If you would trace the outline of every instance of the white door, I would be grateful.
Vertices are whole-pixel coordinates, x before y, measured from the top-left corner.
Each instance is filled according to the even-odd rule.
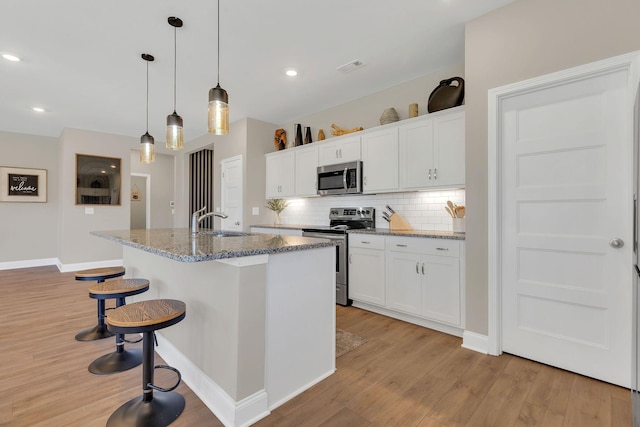
[[[627,387],[630,377],[632,254],[632,144],[628,89],[629,71],[618,69],[560,84],[552,83],[505,98],[501,105],[501,141],[499,151],[502,158],[500,228],[502,238],[500,256],[502,292],[502,351]],[[614,238],[624,242],[624,246],[617,248]]]
[[[242,156],[236,156],[221,161],[221,211],[229,217],[221,220],[221,230],[243,231],[243,184],[242,161]]]

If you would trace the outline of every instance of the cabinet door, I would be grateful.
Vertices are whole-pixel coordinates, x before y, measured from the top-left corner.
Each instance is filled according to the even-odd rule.
[[[361,148],[363,164],[363,192],[369,192],[392,191],[398,189],[398,130],[395,126],[390,128],[367,134],[362,136]]]
[[[321,166],[353,161],[360,160],[360,136],[352,136],[350,137],[341,137],[337,140],[319,143],[319,165]]]
[[[434,167],[433,154],[434,146],[432,121],[429,118],[417,120],[399,127],[399,185],[401,189],[412,189],[428,187],[433,185],[433,177]]]
[[[295,193],[296,197],[313,196],[317,195],[317,188],[316,183],[317,177],[318,155],[318,145],[295,150]]]
[[[393,309],[416,315],[421,315],[421,300],[422,276],[420,273],[421,255],[417,254],[391,251],[387,251],[387,307]]]
[[[465,117],[464,112],[457,112],[452,114],[444,115],[433,118],[434,138],[434,175],[433,185],[438,186],[465,186]]]
[[[421,309],[422,315],[431,319],[455,325],[460,325],[461,317],[460,269],[460,262],[458,258],[434,256],[423,256],[423,263],[420,268],[422,274],[424,274],[424,284],[421,303]]]
[[[295,160],[294,153],[290,152],[283,152],[266,156],[266,198],[273,198],[290,197],[294,195],[295,171]]]
[[[381,250],[368,249],[355,247],[349,247],[349,298],[359,301],[381,306],[385,306],[385,252]]]

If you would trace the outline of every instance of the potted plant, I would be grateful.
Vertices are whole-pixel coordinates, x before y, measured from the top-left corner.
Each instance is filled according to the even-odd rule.
[[[280,215],[289,204],[285,199],[271,199],[267,201],[266,207],[275,213],[275,219],[274,224],[279,226],[280,222]]]

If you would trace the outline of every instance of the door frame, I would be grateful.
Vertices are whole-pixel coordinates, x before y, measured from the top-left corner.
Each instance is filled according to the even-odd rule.
[[[628,96],[629,125],[633,127],[633,117],[635,94],[639,84],[640,51],[626,54],[534,78],[488,90],[488,259],[488,332],[487,353],[493,355],[502,355],[502,260],[500,256],[502,249],[502,220],[501,216],[503,167],[502,150],[502,105],[508,98],[605,74],[620,71],[628,71]],[[632,128],[628,135],[633,135]],[[632,137],[628,143],[633,144]],[[630,164],[630,171],[634,167]]]
[[[145,217],[146,229],[151,229],[150,222],[151,214],[150,216],[151,208],[151,175],[143,173],[137,173],[131,172],[130,175],[131,176],[143,177],[146,178],[146,184],[145,189],[146,193],[145,208]]]

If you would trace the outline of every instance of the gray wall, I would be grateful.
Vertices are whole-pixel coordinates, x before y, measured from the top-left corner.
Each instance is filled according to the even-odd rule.
[[[571,0],[521,0],[466,24],[465,48],[466,100],[466,189],[467,216],[466,233],[467,329],[485,335],[488,328],[488,288],[487,227],[488,223],[487,154],[487,91],[496,87],[640,49],[640,0],[583,0],[579,2]]]
[[[5,262],[56,258],[59,198],[57,192],[59,176],[58,155],[58,140],[54,138],[0,131],[0,166],[20,167],[42,169],[47,169],[48,182],[47,203],[0,203],[0,263]]]
[[[174,200],[175,188],[175,181],[174,166],[175,160],[174,156],[156,153],[155,162],[151,164],[142,164],[139,160],[139,151],[131,150],[131,173],[141,173],[151,175],[151,209],[150,228],[173,228],[174,215],[170,206],[170,202]]]

